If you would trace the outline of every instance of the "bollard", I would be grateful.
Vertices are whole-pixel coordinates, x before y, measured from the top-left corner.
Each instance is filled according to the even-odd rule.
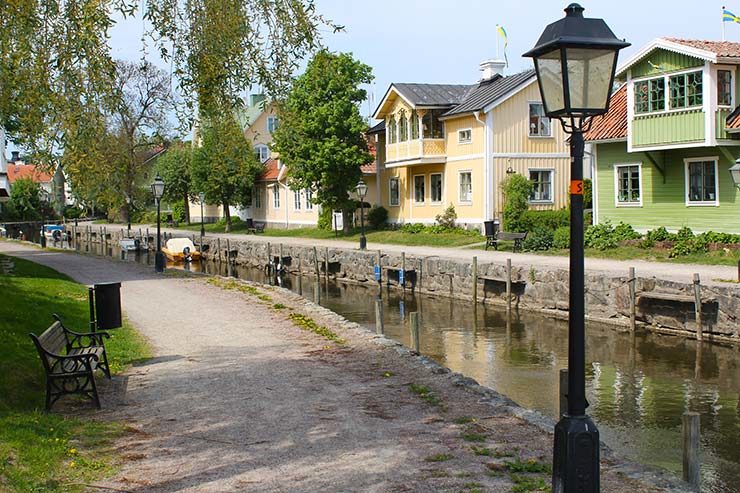
[[[477,297],[478,289],[478,269],[477,256],[473,256],[472,261],[472,296],[473,296],[472,300],[474,305],[476,305],[478,300],[477,301],[478,295]]]
[[[313,252],[315,268],[315,273],[317,280],[320,279],[320,273],[318,257],[317,253],[317,249],[314,245],[313,250]]]
[[[330,248],[326,247],[325,252],[325,275],[328,286],[329,274],[329,249]]]
[[[696,336],[699,341],[703,340],[702,312],[701,290],[700,283],[700,277],[698,273],[695,273],[693,277],[694,292],[695,300],[695,308],[696,332]]]
[[[637,281],[634,267],[630,267],[628,276],[629,278],[630,304],[630,331],[634,333],[636,329],[636,281]]]
[[[682,417],[683,451],[683,480],[690,484],[693,488],[699,491],[700,485],[700,459],[699,455],[700,439],[700,414],[693,412],[685,412]]]
[[[561,417],[567,413],[568,407],[568,369],[560,369],[559,374],[559,417]]]
[[[384,325],[382,299],[375,299],[375,309],[376,333],[382,335],[384,334]]]
[[[507,312],[511,312],[512,288],[512,268],[511,259],[507,257],[506,266],[506,308]]]
[[[420,353],[420,346],[419,323],[419,319],[418,312],[410,312],[410,322],[411,338],[412,348],[416,353]]]
[[[283,245],[281,242],[279,245],[279,260],[278,265],[279,267],[283,267],[284,258],[284,254]]]

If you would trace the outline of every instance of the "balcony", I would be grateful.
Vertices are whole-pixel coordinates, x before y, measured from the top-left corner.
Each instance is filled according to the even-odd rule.
[[[427,138],[395,143],[386,145],[386,167],[388,168],[413,165],[418,164],[426,164],[445,163],[446,159],[445,139],[437,139]]]

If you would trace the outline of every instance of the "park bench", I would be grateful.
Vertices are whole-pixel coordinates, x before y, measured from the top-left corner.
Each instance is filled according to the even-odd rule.
[[[59,317],[53,314],[55,321],[39,336],[29,334],[38,350],[46,375],[46,411],[50,410],[52,405],[64,395],[79,394],[89,398],[100,408],[100,403],[94,378],[94,371],[99,367],[110,380],[109,366],[103,339],[111,336],[106,332],[100,331],[89,333],[79,333],[66,328]]]
[[[255,222],[249,217],[246,221],[247,231],[254,234],[263,233],[265,228],[265,223],[261,222]]]
[[[527,234],[526,232],[522,233],[497,231],[492,237],[487,237],[486,249],[490,246],[497,250],[499,240],[500,241],[514,241],[514,250],[515,252],[522,249],[522,243],[526,238]]]

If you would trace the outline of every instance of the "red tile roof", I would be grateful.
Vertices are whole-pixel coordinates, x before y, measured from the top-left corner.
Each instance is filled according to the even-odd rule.
[[[363,174],[375,174],[377,170],[376,163],[376,157],[377,153],[376,144],[373,137],[369,136],[372,138],[367,138],[368,151],[372,156],[372,162],[368,163],[361,166],[361,170]]]
[[[672,38],[668,37],[663,39],[667,41],[683,45],[689,47],[703,50],[714,53],[717,57],[740,58],[740,43],[736,42],[722,41],[716,41],[689,39]]]
[[[272,158],[269,158],[264,162],[265,170],[259,178],[258,181],[277,181],[279,174],[279,170],[278,161]]]
[[[8,179],[11,184],[20,179],[30,179],[37,183],[44,183],[52,181],[52,176],[48,173],[37,169],[36,165],[26,164],[18,165],[9,163],[7,171]]]
[[[625,84],[612,95],[609,112],[602,116],[594,117],[593,123],[591,129],[583,135],[586,141],[598,141],[624,139],[627,137],[627,86]]]

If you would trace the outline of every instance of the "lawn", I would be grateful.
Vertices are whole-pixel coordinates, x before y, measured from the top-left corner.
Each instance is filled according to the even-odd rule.
[[[84,484],[112,472],[115,466],[116,456],[111,447],[113,440],[122,433],[122,425],[115,423],[102,423],[42,411],[45,397],[44,375],[38,355],[28,333],[40,334],[52,322],[51,313],[58,313],[69,327],[84,331],[88,326],[87,288],[52,269],[20,259],[13,259],[16,271],[11,275],[0,274],[0,327],[3,340],[0,346],[0,407],[0,490],[14,492],[81,492]],[[112,371],[119,372],[132,362],[149,356],[150,350],[145,340],[126,324],[123,328],[114,330],[106,342]]]
[[[643,248],[631,246],[620,246],[616,248],[605,250],[601,250],[590,248],[585,251],[586,258],[598,258],[620,260],[640,260],[670,263],[736,266],[740,260],[740,251],[714,251],[685,255],[674,258],[669,258],[670,250],[657,248]],[[562,250],[552,250],[545,252],[535,252],[539,254],[562,256],[569,256],[569,250],[566,249]]]

